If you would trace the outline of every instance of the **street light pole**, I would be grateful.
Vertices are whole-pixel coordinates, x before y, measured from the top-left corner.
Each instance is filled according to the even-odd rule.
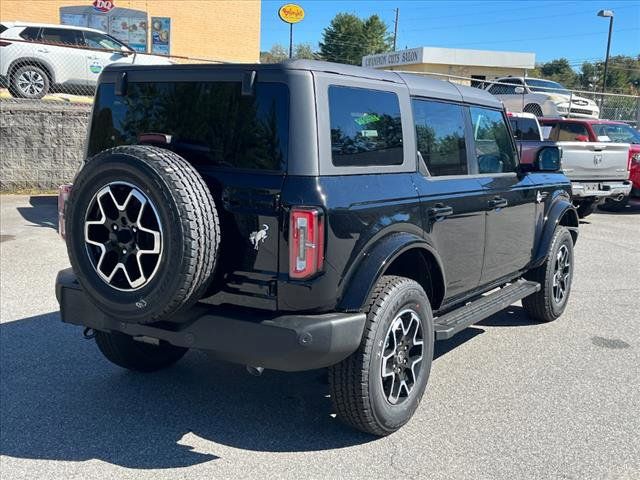
[[[608,69],[608,64],[609,60],[611,39],[614,14],[613,10],[600,10],[597,15],[601,17],[609,17],[609,26],[607,47],[604,68],[604,75],[602,87],[602,93],[605,93],[606,84]]]

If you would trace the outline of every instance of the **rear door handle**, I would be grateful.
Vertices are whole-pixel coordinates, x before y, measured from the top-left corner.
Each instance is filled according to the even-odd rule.
[[[47,49],[38,49],[36,50],[40,53],[49,53],[49,50]]]
[[[429,216],[437,221],[440,221],[453,214],[453,209],[451,206],[447,206],[440,204],[436,204],[436,206],[428,210]]]
[[[506,207],[508,204],[508,200],[504,198],[500,197],[494,197],[494,198],[488,201],[488,203],[489,207],[494,209]]]

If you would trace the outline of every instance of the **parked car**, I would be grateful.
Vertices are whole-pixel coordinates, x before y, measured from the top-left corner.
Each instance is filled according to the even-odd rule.
[[[57,275],[56,290],[63,322],[84,326],[107,359],[124,368],[148,372],[171,366],[191,347],[210,351],[220,358],[249,366],[257,374],[264,368],[295,371],[328,367],[331,397],[338,416],[349,425],[375,435],[388,435],[406,423],[418,406],[429,377],[435,340],[446,339],[518,300],[536,321],[553,321],[564,312],[571,290],[578,219],[570,198],[570,181],[559,171],[558,147],[541,148],[534,164],[520,166],[507,118],[500,102],[486,92],[419,76],[315,61],[296,61],[273,65],[179,65],[149,68],[110,64],[100,76],[88,139],[87,159],[75,179],[62,214],[71,266]]]
[[[98,30],[83,27],[15,22],[1,22],[0,27],[0,77],[12,95],[16,97],[36,99],[45,96],[53,87],[79,90],[85,92],[93,90],[104,67],[113,63],[138,64],[171,64],[170,60],[165,57],[138,53],[112,36]]]
[[[531,164],[535,162],[538,153],[541,147],[549,146],[550,147],[556,147],[555,141],[545,140],[543,137],[541,128],[535,115],[528,113],[507,112],[507,114],[518,150],[521,164]],[[559,153],[562,155],[561,148]]]
[[[637,146],[632,146],[627,142],[612,142],[612,138],[596,134],[600,127],[594,129],[593,125],[619,125],[619,123],[601,120],[575,119],[541,118],[540,122],[542,126],[544,136],[561,147],[563,151],[562,166],[565,173],[572,181],[573,198],[580,216],[584,217],[592,213],[596,206],[611,202],[619,202],[623,205],[631,192],[630,169],[634,164],[633,159],[638,159]],[[619,133],[615,138],[628,140],[632,138]]]
[[[599,108],[594,101],[571,93],[568,89],[559,83],[547,80],[527,77],[505,77],[497,79],[485,88],[491,93],[501,100],[509,111],[532,113],[538,117],[546,116],[598,118],[600,113]]]

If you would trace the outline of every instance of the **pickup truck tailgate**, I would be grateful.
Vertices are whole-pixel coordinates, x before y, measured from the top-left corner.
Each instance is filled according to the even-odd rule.
[[[556,142],[563,149],[562,164],[563,172],[572,180],[627,180],[629,176],[628,168],[629,144],[617,143],[571,142]]]

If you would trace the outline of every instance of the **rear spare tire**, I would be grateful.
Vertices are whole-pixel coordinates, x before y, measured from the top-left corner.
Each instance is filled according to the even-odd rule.
[[[76,177],[67,207],[66,219],[67,245],[70,261],[81,285],[94,304],[108,315],[125,322],[144,323],[166,320],[195,303],[207,287],[213,275],[220,237],[218,216],[211,193],[201,176],[186,160],[173,152],[153,146],[121,146],[100,153],[88,161]]]

